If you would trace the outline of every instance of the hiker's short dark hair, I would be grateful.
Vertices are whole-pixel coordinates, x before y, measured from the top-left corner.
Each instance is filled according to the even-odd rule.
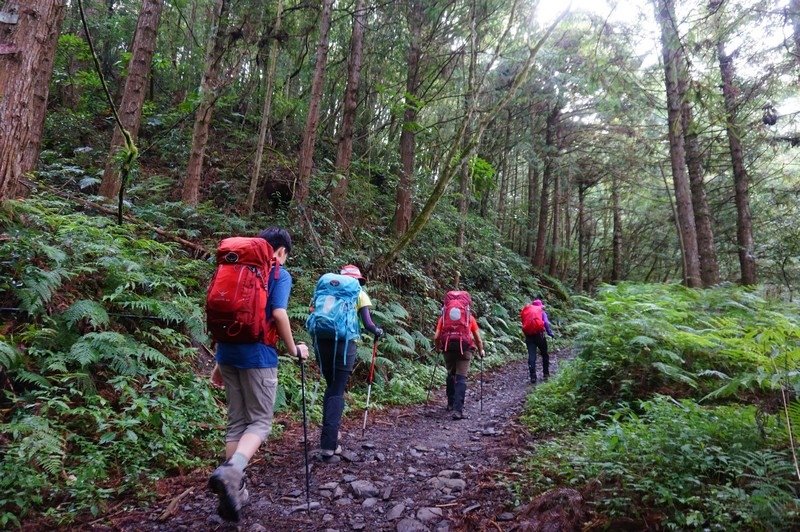
[[[268,242],[276,250],[281,247],[284,247],[287,253],[291,252],[292,242],[291,236],[287,230],[279,227],[269,227],[261,232],[258,236]]]

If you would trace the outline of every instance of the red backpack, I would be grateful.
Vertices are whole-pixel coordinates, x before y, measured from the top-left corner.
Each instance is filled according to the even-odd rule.
[[[471,297],[469,293],[464,291],[449,291],[444,298],[441,319],[442,323],[437,342],[437,348],[441,351],[447,351],[450,346],[451,342],[458,342],[460,351],[474,348],[475,344],[470,330],[471,314]]]
[[[232,237],[221,241],[217,249],[216,256],[217,267],[208,289],[206,303],[207,327],[214,340],[218,342],[239,343],[267,342],[267,333],[268,325],[266,311],[268,296],[268,278],[270,269],[274,264],[274,252],[272,246],[262,238]],[[279,269],[275,267],[275,279],[279,277]]]
[[[536,335],[545,331],[544,316],[543,318],[544,307],[531,304],[527,304],[521,311],[520,315],[524,334],[528,336]]]

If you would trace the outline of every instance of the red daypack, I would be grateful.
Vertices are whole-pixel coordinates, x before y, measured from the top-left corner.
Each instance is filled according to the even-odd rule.
[[[449,291],[444,298],[441,320],[442,324],[437,341],[437,350],[446,351],[451,347],[451,342],[457,342],[461,352],[476,347],[470,330],[471,312],[471,297],[469,293],[464,291]]]
[[[264,238],[231,237],[221,241],[217,249],[216,256],[217,267],[208,289],[206,303],[207,327],[214,340],[218,342],[239,343],[267,342],[267,319],[266,310],[268,295],[268,279],[270,268],[274,265],[273,248]],[[275,267],[275,278],[278,278],[279,270]]]
[[[522,309],[520,314],[521,318],[523,333],[528,336],[539,334],[545,331],[545,326],[543,313],[545,307],[529,304]]]

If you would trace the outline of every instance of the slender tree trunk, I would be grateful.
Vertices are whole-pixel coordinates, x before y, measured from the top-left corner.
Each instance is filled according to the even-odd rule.
[[[505,234],[506,226],[508,194],[510,175],[509,152],[511,117],[511,108],[505,110],[507,114],[502,151],[503,156],[501,168],[501,179],[499,192],[497,213],[498,217],[497,225],[501,234]]]
[[[552,227],[550,253],[550,257],[548,269],[548,274],[552,276],[557,276],[557,265],[560,247],[560,242],[561,230],[560,226],[561,196],[561,180],[560,171],[556,171],[554,174],[552,208],[553,213],[552,218]]]
[[[741,284],[746,285],[753,285],[757,283],[756,262],[754,252],[754,242],[752,228],[752,221],[749,203],[749,178],[745,167],[741,143],[742,131],[738,124],[734,66],[732,57],[725,54],[723,39],[719,40],[717,47],[718,57],[722,80],[722,89],[724,97],[726,114],[726,127],[733,169],[735,190],[735,201],[737,213],[737,236],[738,252],[741,274]]]
[[[665,72],[665,83],[668,111],[668,132],[670,147],[670,155],[678,220],[684,245],[683,249],[685,269],[684,282],[690,287],[701,287],[701,281],[696,229],[693,211],[690,186],[685,163],[686,159],[681,114],[681,97],[679,89],[682,77],[686,75],[684,67],[685,62],[681,54],[681,47],[675,25],[674,0],[656,0],[656,16],[661,27],[662,50]]]
[[[329,44],[329,32],[331,24],[331,14],[333,0],[322,0],[322,9],[320,21],[319,39],[316,50],[315,68],[312,80],[309,108],[305,127],[302,139],[299,157],[299,169],[297,181],[297,188],[293,200],[296,206],[307,210],[307,203],[310,187],[310,178],[313,165],[313,158],[319,120],[320,108],[324,86],[325,74]]]
[[[584,288],[584,263],[585,259],[584,255],[585,241],[585,221],[584,217],[585,209],[585,196],[586,186],[579,184],[578,188],[578,269],[576,283],[576,290],[579,292],[583,292]]]
[[[65,12],[65,2],[57,0],[6,0],[0,8],[0,201],[18,195],[18,183],[24,174],[33,170],[37,162],[50,81],[52,74],[55,48]]]
[[[245,212],[248,216],[253,213],[255,198],[259,182],[264,149],[269,129],[275,75],[280,42],[278,36],[281,30],[283,1],[279,0],[277,2],[275,22],[270,36],[271,40],[266,71],[266,84],[259,131],[259,136],[255,153],[245,208]]]
[[[535,247],[536,224],[538,215],[537,209],[538,205],[538,201],[536,196],[539,189],[539,177],[535,162],[532,157],[528,165],[528,208],[526,246],[526,257],[530,260],[533,258]]]
[[[424,13],[424,8],[422,0],[409,0],[409,10],[407,16],[410,34],[410,41],[407,56],[407,69],[405,109],[400,142],[401,171],[397,187],[396,198],[396,206],[394,230],[396,235],[402,235],[408,230],[412,213],[412,199],[411,192],[413,180],[415,152],[416,128],[416,120],[419,109],[419,103],[417,99],[417,92],[419,88],[421,53],[421,29]]]
[[[567,177],[564,187],[562,203],[564,220],[563,227],[563,250],[559,255],[559,279],[563,280],[567,280],[568,264],[568,252],[572,247],[572,222],[571,213],[572,175],[569,171]]]
[[[215,0],[214,8],[211,21],[212,27],[209,40],[204,72],[200,90],[200,103],[196,111],[190,155],[182,193],[182,200],[191,205],[197,205],[205,152],[208,142],[210,125],[214,107],[219,96],[219,82],[222,60],[225,49],[226,22],[228,5],[226,0]]]
[[[555,149],[557,131],[556,130],[561,110],[559,105],[556,105],[548,115],[546,120],[544,166],[539,207],[539,217],[537,227],[536,249],[534,254],[533,265],[538,268],[544,268],[546,261],[546,241],[548,222],[549,198],[549,188],[552,177],[554,160],[556,148]]]
[[[611,282],[616,283],[622,279],[623,242],[622,229],[622,221],[620,200],[619,187],[619,182],[615,174],[612,177],[612,198],[613,220],[612,253],[612,261]]]
[[[31,107],[33,115],[29,140],[24,152],[21,164],[24,173],[35,170],[38,164],[42,137],[49,95],[50,80],[52,76],[54,59],[58,41],[60,28],[66,12],[63,1],[53,2],[56,8],[62,8],[56,14],[57,19],[53,30],[49,32],[47,36],[48,40],[41,44],[46,53],[41,56],[41,62],[36,71],[37,78],[34,83],[34,96],[31,102]]]
[[[148,88],[148,79],[150,75],[152,59],[155,51],[158,28],[163,4],[162,0],[143,0],[133,41],[132,52],[122,98],[118,111],[123,127],[128,131],[133,141],[136,142],[141,121],[142,110]],[[116,198],[121,188],[117,153],[125,144],[125,139],[119,127],[114,127],[109,156],[107,160],[99,193],[107,198]]]
[[[337,148],[336,170],[341,176],[333,194],[333,202],[339,212],[347,195],[348,187],[348,177],[353,149],[353,132],[356,115],[361,72],[363,41],[366,12],[364,0],[356,0],[350,47],[350,53],[348,65],[348,77],[344,97],[342,129]]]
[[[706,287],[716,285],[719,281],[719,271],[716,253],[710,212],[705,191],[701,153],[699,144],[698,135],[693,122],[691,107],[688,101],[684,98],[682,104],[682,123],[683,127],[686,153],[686,160],[690,182],[692,200],[697,236],[697,240],[702,284]]]

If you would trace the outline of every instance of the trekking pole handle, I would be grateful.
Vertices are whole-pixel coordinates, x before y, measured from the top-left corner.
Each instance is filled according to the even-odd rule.
[[[295,355],[298,359],[298,362],[302,364],[303,363],[303,359],[301,353],[300,346],[306,346],[305,342],[301,341],[297,342],[296,343],[296,351]]]

